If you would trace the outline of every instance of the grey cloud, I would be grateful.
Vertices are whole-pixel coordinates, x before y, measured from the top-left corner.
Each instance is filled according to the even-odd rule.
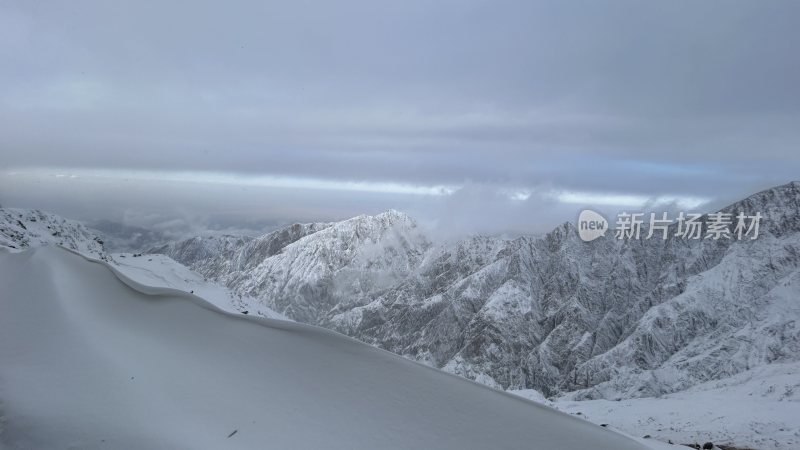
[[[800,60],[794,56],[800,39],[800,4],[793,1],[666,2],[657,4],[632,1],[539,2],[517,1],[367,2],[138,2],[120,5],[97,1],[12,2],[0,6],[0,151],[0,168],[57,167],[178,170],[265,174],[342,180],[466,186],[450,200],[327,192],[314,195],[282,193],[271,198],[272,220],[336,217],[398,205],[425,210],[438,201],[448,201],[461,214],[498,204],[492,198],[509,189],[557,189],[646,195],[690,195],[724,201],[795,178],[800,171],[800,88]],[[185,186],[166,196],[189,209],[193,220],[203,220],[197,210],[223,217],[229,189],[206,189],[202,200],[184,195]],[[508,218],[502,227],[534,226],[510,204],[495,217]],[[0,201],[31,203],[47,198],[18,190],[0,192]],[[148,201],[126,185],[113,191],[133,207]],[[113,202],[113,198],[88,190],[75,194],[94,203]],[[237,215],[258,204],[242,200]],[[40,189],[56,196],[56,183]]]

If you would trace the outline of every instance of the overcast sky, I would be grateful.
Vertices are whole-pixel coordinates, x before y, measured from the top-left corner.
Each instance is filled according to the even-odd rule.
[[[120,2],[114,1],[0,1],[0,205],[49,209],[77,219],[107,218],[144,226],[179,219],[217,226],[260,226],[294,220],[330,220],[391,208],[404,209],[426,221],[462,231],[541,231],[561,221],[573,219],[580,207],[631,208],[658,203],[686,209],[709,208],[800,177],[800,1],[573,1],[355,1]]]

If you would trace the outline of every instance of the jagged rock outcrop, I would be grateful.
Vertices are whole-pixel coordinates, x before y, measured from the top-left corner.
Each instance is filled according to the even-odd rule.
[[[41,211],[12,208],[0,208],[0,248],[4,247],[13,250],[19,250],[46,245],[60,245],[96,258],[109,259],[104,247],[102,239],[79,222],[66,219],[54,214]]]
[[[213,261],[219,257],[223,257],[224,260],[228,260],[234,251],[249,242],[252,238],[245,236],[223,235],[198,236],[183,240],[169,243],[149,249],[146,253],[155,253],[167,255],[174,260],[189,267],[200,265]]]

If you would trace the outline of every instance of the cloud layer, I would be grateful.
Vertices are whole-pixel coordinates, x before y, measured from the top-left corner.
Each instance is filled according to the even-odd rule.
[[[313,180],[323,188],[299,193],[268,190],[278,216],[328,218],[400,205],[424,211],[458,210],[466,222],[478,222],[493,210],[497,229],[527,227],[536,221],[532,203],[544,197],[544,207],[565,205],[534,193],[558,191],[620,196],[702,198],[721,203],[798,177],[800,166],[800,59],[795,56],[800,39],[800,3],[792,1],[758,2],[531,2],[527,1],[291,2],[133,2],[123,5],[98,1],[10,2],[0,6],[0,142],[0,202],[30,206],[48,196],[77,214],[81,203],[97,204],[97,214],[113,201],[147,205],[148,197],[134,198],[138,189],[121,182],[112,189],[126,194],[114,200],[84,187],[79,198],[66,198],[49,176],[40,179],[41,197],[26,191],[9,173],[25,169],[147,171],[287,179]],[[226,190],[211,184],[205,199],[181,200],[192,184],[174,182],[167,197],[211,214],[224,215]],[[407,192],[339,191],[336,185],[405,186]],[[431,199],[425,189],[453,188],[447,199]],[[517,209],[530,200],[527,213]]]

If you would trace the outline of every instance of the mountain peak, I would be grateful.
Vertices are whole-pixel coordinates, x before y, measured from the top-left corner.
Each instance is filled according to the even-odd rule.
[[[396,223],[403,222],[416,224],[416,221],[412,217],[405,213],[394,209],[389,209],[385,211],[374,216],[376,218],[390,221]]]
[[[800,231],[800,181],[794,181],[770,188],[751,195],[720,210],[735,215],[741,212],[748,215],[761,214],[761,229],[776,235],[782,235],[788,232]]]
[[[406,229],[416,228],[417,224],[413,218],[402,212],[392,209],[373,215],[368,215],[364,214],[332,224],[332,229],[341,229],[353,226],[360,228],[366,228],[385,229],[399,227]]]

